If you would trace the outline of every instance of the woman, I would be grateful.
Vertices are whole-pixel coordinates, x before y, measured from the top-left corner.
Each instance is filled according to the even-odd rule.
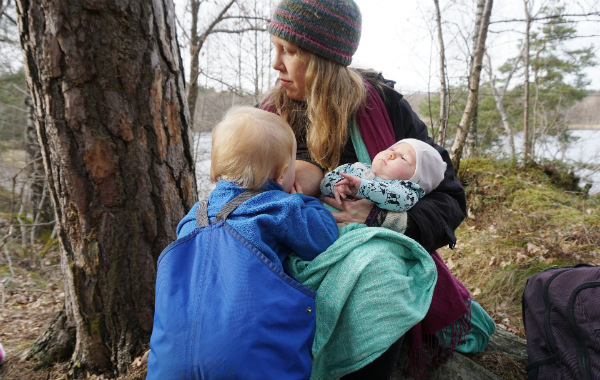
[[[452,277],[435,250],[448,244],[452,248],[456,241],[454,231],[465,217],[466,209],[464,190],[456,178],[448,153],[428,136],[426,126],[416,115],[402,95],[393,90],[393,82],[386,81],[380,74],[352,69],[348,67],[358,46],[361,32],[361,13],[353,0],[282,0],[277,7],[268,28],[276,52],[272,67],[279,72],[279,81],[261,102],[261,108],[277,113],[288,121],[295,133],[298,145],[296,168],[297,190],[306,194],[318,196],[320,183],[324,173],[342,164],[357,162],[366,149],[371,160],[376,153],[405,138],[415,138],[429,143],[439,151],[447,165],[443,182],[407,212],[384,212],[366,200],[337,202],[331,197],[325,201],[340,210],[335,216],[337,222],[342,225],[353,222],[386,227],[405,234],[420,243],[434,258],[438,272],[438,280],[432,302],[432,310],[438,306],[446,311],[442,321],[435,315],[429,325],[418,326],[425,333],[460,323],[468,308],[469,292]],[[347,375],[343,379],[365,378],[374,379],[387,379],[391,375],[402,342],[402,338],[377,359],[354,374]],[[445,288],[442,295],[438,287],[441,282]]]

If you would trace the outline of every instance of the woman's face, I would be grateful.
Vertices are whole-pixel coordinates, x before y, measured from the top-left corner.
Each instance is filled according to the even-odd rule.
[[[275,50],[275,56],[273,62],[272,67],[279,72],[279,79],[281,84],[284,88],[289,98],[299,101],[306,101],[306,96],[305,77],[307,68],[312,54],[303,49],[301,56],[299,47],[292,43],[278,37],[272,35],[272,40]]]

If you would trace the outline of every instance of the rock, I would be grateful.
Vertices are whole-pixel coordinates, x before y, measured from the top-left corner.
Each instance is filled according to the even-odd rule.
[[[456,352],[441,365],[436,368],[429,368],[423,380],[496,380],[526,378],[525,367],[527,360],[526,341],[502,328],[498,327],[490,339],[488,346],[482,354],[463,354]],[[413,379],[410,377],[405,377],[403,373],[408,355],[408,345],[405,343],[395,370],[390,380],[398,380]],[[506,378],[496,374],[491,371],[506,373]]]

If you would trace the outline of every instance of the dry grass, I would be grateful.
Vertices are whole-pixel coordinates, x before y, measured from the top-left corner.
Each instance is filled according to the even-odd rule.
[[[524,337],[521,309],[521,300],[526,281],[531,275],[554,265],[560,266],[583,262],[600,265],[600,195],[589,196],[577,191],[576,180],[549,167],[533,167],[522,169],[508,163],[482,159],[464,161],[460,165],[467,169],[459,175],[466,186],[470,215],[457,231],[458,244],[455,250],[444,249],[440,251],[450,269],[467,287],[498,324]]]

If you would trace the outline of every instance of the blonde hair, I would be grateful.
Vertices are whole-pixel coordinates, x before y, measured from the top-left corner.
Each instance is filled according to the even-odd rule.
[[[306,90],[306,109],[303,102],[294,101],[288,97],[284,88],[278,83],[266,96],[262,106],[273,107],[291,126],[295,134],[302,139],[306,138],[309,153],[314,161],[327,170],[331,170],[339,165],[341,154],[349,136],[348,124],[351,118],[355,117],[359,107],[365,103],[367,93],[367,89],[361,75],[355,70],[314,54],[310,54],[310,61],[307,68],[305,80]]]
[[[280,174],[291,162],[295,138],[293,132],[287,122],[277,115],[270,112],[251,107],[244,106],[231,108],[213,130],[212,141],[210,180],[215,183],[222,179],[236,183],[240,188],[258,189],[275,176]]]

